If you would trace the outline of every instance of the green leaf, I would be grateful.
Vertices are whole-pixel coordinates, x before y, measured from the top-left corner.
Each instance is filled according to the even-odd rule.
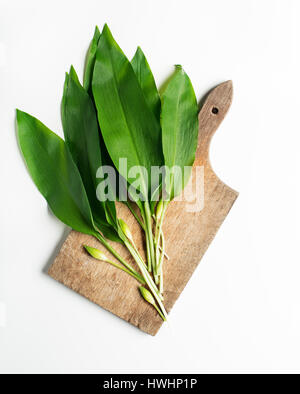
[[[92,79],[96,57],[96,53],[99,41],[101,34],[97,26],[96,26],[93,38],[90,45],[86,58],[86,64],[84,73],[83,86],[90,96],[90,97],[96,112],[96,110],[94,99],[92,91]],[[104,205],[107,220],[110,225],[114,227],[116,234],[118,231],[118,226],[116,210],[115,203],[114,201],[106,201]],[[100,138],[101,157],[103,166],[112,166],[113,164],[110,158],[106,148],[98,124],[98,131]],[[113,184],[112,186],[111,190],[115,189]],[[113,239],[116,241],[121,241],[118,239]]]
[[[147,104],[154,114],[159,123],[160,119],[161,103],[160,98],[155,81],[154,77],[151,70],[146,58],[141,48],[138,47],[134,56],[131,63],[136,75],[143,92]],[[152,193],[150,205],[151,209],[151,213],[154,214],[154,211],[161,188],[161,184],[159,184]]]
[[[93,104],[89,96],[80,84],[74,68],[71,66],[70,74],[66,74],[64,92],[62,102],[62,121],[65,139],[66,143],[79,170],[88,196],[91,204],[92,208],[99,205],[102,208],[96,197],[96,189],[99,182],[96,177],[96,173],[101,164],[101,155],[98,131],[98,124],[96,114],[94,110]],[[102,209],[102,219],[105,220],[105,216],[104,209]]]
[[[161,123],[162,129],[162,133],[163,151],[165,160],[165,164],[170,170],[173,166],[177,166],[182,171],[182,175],[176,171],[171,171],[170,182],[166,187],[166,191],[172,199],[181,193],[182,190],[188,181],[191,171],[184,172],[184,166],[192,166],[194,162],[198,139],[198,107],[196,97],[190,79],[184,71],[181,66],[176,66],[176,69],[165,90],[162,97]]]
[[[71,66],[70,73],[66,75],[62,105],[62,120],[65,138],[66,143],[79,170],[89,201],[95,223],[102,233],[108,238],[114,240],[118,240],[117,234],[110,224],[107,219],[106,205],[112,205],[114,209],[114,203],[107,201],[103,198],[99,201],[96,194],[97,185],[102,181],[96,175],[98,168],[102,165],[99,135],[98,123],[94,105],[89,95],[81,85],[77,75],[73,67]]]
[[[138,47],[134,56],[131,62],[134,71],[136,75],[144,95],[147,104],[154,114],[159,123],[160,120],[160,114],[161,104],[159,95],[155,81],[153,75],[146,58],[143,52],[140,47]]]
[[[70,153],[63,140],[49,129],[37,119],[24,112],[17,110],[17,120],[19,144],[29,171],[37,187],[48,203],[53,213],[63,222],[75,230],[88,234],[95,235],[94,225],[88,200],[79,172],[74,162]]]
[[[128,168],[144,166],[147,174],[140,173],[141,191],[145,199],[149,198],[151,188],[150,177],[151,166],[161,166],[163,162],[160,125],[147,104],[143,93],[133,69],[130,63],[113,38],[106,24],[99,40],[97,52],[92,85],[94,97],[98,113],[98,117],[103,137],[110,156],[121,175],[131,184],[136,178],[130,178],[126,170],[119,166],[119,159],[126,157]]]
[[[97,26],[96,25],[93,38],[91,42],[87,53],[85,66],[83,82],[83,86],[86,91],[91,91],[92,78],[94,66],[96,55],[97,48],[99,40],[101,34]]]

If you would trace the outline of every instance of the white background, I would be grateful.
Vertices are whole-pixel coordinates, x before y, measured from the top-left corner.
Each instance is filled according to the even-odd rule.
[[[84,1],[10,1],[0,1],[0,157],[1,163],[0,224],[0,372],[72,372],[145,372],[300,372],[300,232],[299,187],[300,141],[300,2],[287,0],[229,1],[170,0]],[[84,57],[96,24],[101,27],[106,21],[109,25],[116,39],[130,58],[140,44],[148,58],[159,86],[170,73],[174,64],[182,64],[193,82],[198,98],[221,81],[232,79],[234,84],[234,99],[232,107],[213,140],[211,148],[211,161],[216,172],[222,180],[240,192],[240,196],[183,293],[171,313],[172,331],[164,326],[156,337],[148,336],[49,278],[45,272],[69,231],[49,211],[46,204],[28,175],[18,148],[15,131],[15,108],[19,108],[36,116],[61,136],[60,103],[65,72],[72,63],[82,76]]]

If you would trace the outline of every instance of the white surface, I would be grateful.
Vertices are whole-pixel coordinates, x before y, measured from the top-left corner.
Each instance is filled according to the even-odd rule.
[[[300,211],[299,163],[300,51],[300,1],[227,1],[170,1],[113,1],[0,1],[0,109],[1,210],[0,245],[0,372],[203,372],[300,371],[300,270],[299,235]],[[60,102],[65,72],[72,63],[81,75],[85,53],[96,25],[102,26],[107,21],[115,37],[128,56],[132,56],[138,44],[144,49],[159,84],[169,75],[173,64],[181,63],[190,76],[199,98],[210,88],[225,80],[232,79],[234,84],[234,100],[231,110],[215,136],[211,149],[211,159],[215,170],[221,179],[240,192],[240,196],[171,314],[172,332],[165,326],[155,338],[148,336],[49,278],[44,272],[66,235],[65,227],[49,213],[45,202],[31,181],[20,155],[16,141],[14,122],[16,107],[35,115],[53,130],[61,135]]]

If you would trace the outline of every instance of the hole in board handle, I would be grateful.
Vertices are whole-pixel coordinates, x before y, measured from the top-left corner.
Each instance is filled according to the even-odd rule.
[[[213,107],[212,109],[212,113],[215,115],[217,115],[219,111],[217,107]]]

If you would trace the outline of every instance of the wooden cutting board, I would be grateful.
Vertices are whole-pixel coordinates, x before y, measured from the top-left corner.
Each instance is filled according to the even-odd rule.
[[[199,140],[193,174],[194,183],[191,188],[187,186],[186,201],[173,201],[168,208],[164,223],[164,232],[166,240],[166,251],[170,259],[164,261],[164,303],[167,311],[169,312],[190,278],[237,197],[238,193],[223,183],[214,173],[209,162],[209,147],[212,136],[228,111],[232,101],[232,81],[227,81],[214,88],[207,96],[199,114]],[[145,332],[155,336],[162,324],[162,320],[152,306],[144,301],[138,292],[138,282],[126,273],[106,263],[98,261],[87,255],[82,245],[87,244],[100,249],[108,253],[104,247],[94,238],[77,232],[71,231],[54,262],[48,272],[50,276],[107,310],[136,326]],[[125,219],[135,237],[136,243],[142,255],[144,255],[144,241],[139,226],[126,206],[119,203],[117,207],[119,216]],[[118,244],[113,245],[128,261],[132,261],[125,248]],[[195,178],[196,170],[198,175],[197,194],[199,200],[197,204],[190,202],[196,187]],[[204,173],[204,186],[198,183]]]

